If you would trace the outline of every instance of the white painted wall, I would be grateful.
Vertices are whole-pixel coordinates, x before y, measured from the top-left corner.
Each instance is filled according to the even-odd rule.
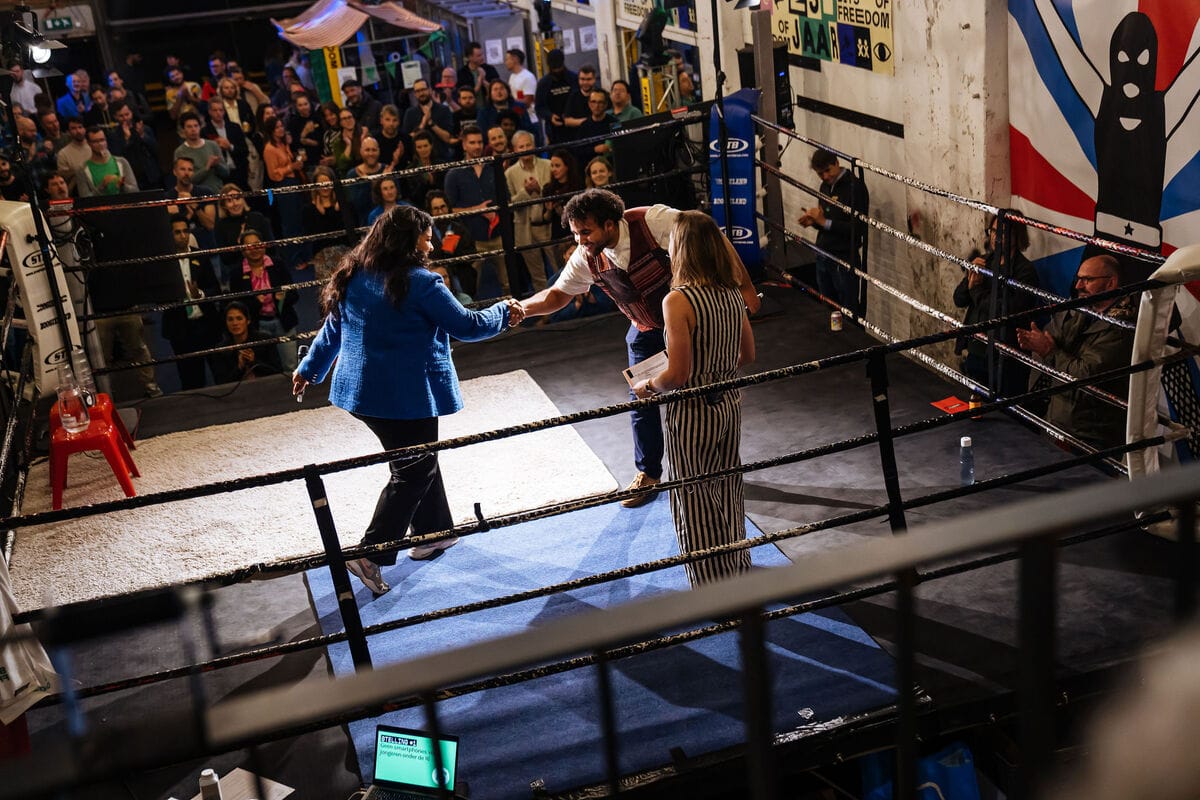
[[[895,76],[882,75],[839,64],[824,63],[820,72],[791,67],[792,92],[905,125],[901,139],[832,118],[796,110],[797,131],[869,162],[955,193],[1002,204],[1009,195],[1008,158],[1006,0],[907,0],[895,4]],[[984,219],[981,213],[868,172],[872,216],[906,232],[911,213],[921,217],[915,233],[941,249],[962,256],[981,243]],[[870,233],[869,272],[923,302],[961,318],[950,299],[961,274],[959,267],[934,258],[882,232]],[[869,317],[897,338],[906,338],[945,327],[873,288],[869,294]],[[749,10],[735,11],[730,3],[720,3],[722,50],[732,60],[737,48],[750,40]],[[781,168],[815,188],[819,182],[807,166],[812,149],[795,141],[784,152]],[[784,186],[786,219],[794,220],[813,200],[798,190]],[[739,88],[736,61],[725,60],[729,91]],[[949,359],[948,347],[939,354]]]

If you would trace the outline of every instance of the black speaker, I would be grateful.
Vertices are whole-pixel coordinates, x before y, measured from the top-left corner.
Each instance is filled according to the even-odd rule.
[[[697,208],[696,195],[691,178],[688,174],[668,175],[678,168],[691,166],[696,163],[696,158],[686,144],[682,126],[655,127],[659,123],[672,120],[673,116],[669,111],[658,114],[638,117],[622,123],[622,130],[648,129],[638,134],[613,139],[613,152],[614,178],[617,182],[640,179],[641,183],[616,190],[628,208],[663,203],[682,210]],[[702,111],[712,104],[706,103],[696,106]],[[701,157],[707,160],[707,150],[701,147]]]
[[[182,276],[174,252],[175,248],[170,226],[170,219],[166,206],[126,208],[120,206],[151,200],[166,199],[163,189],[136,193],[80,198],[75,202],[76,210],[99,206],[115,206],[109,210],[83,215],[81,219],[92,240],[96,262],[101,263],[126,259],[160,256],[164,259],[141,264],[91,270],[88,274],[88,289],[94,310],[100,312],[123,310],[135,306],[171,302],[185,297]]]
[[[789,129],[794,129],[793,106],[793,97],[790,82],[788,49],[785,43],[775,44],[773,51],[773,60],[774,82],[778,124]],[[738,51],[739,76],[742,87],[754,87],[758,86],[753,47],[745,47]],[[760,87],[766,92],[768,87]]]

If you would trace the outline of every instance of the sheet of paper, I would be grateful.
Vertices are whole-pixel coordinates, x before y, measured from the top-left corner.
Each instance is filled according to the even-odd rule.
[[[597,51],[597,38],[595,25],[581,26],[579,32],[579,45],[582,52]]]
[[[642,381],[653,377],[665,369],[668,363],[666,351],[664,350],[624,370],[623,374],[631,388]]]
[[[512,36],[507,38],[506,43],[506,50],[518,49],[524,52],[526,48],[525,47],[524,36]],[[528,54],[526,54],[526,61],[529,62]]]
[[[414,59],[400,64],[402,85],[406,88],[411,88],[415,81],[422,78],[420,64]]]
[[[488,39],[484,41],[485,56],[489,64],[503,64],[504,48],[503,40],[497,38],[495,39]]]
[[[575,29],[565,29],[562,31],[563,51],[564,55],[570,55],[576,53],[576,48]]]
[[[294,792],[293,788],[266,778],[262,779],[265,796],[259,799],[256,781],[254,774],[242,768],[236,768],[219,780],[223,800],[282,800]],[[196,793],[190,800],[200,800],[200,794]]]

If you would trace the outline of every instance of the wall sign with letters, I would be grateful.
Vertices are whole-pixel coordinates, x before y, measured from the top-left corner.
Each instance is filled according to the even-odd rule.
[[[890,75],[894,75],[893,31],[894,27],[893,0],[781,0],[776,3],[772,18],[775,37],[787,39],[789,54],[833,62]]]

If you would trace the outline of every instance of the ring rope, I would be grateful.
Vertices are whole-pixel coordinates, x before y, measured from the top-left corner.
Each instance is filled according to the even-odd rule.
[[[307,243],[327,239],[346,238],[346,230],[335,231],[276,238],[264,241],[257,245],[236,244],[188,251],[189,257],[203,257],[244,251],[252,247],[264,246],[274,248]],[[579,190],[553,195],[547,198],[512,202],[469,211],[447,213],[434,218],[436,222],[453,221],[483,214],[500,212],[506,207],[513,210],[565,199],[587,190]],[[162,255],[133,257],[102,262],[83,267],[64,267],[64,271],[77,272],[172,261],[182,255],[176,251]],[[615,189],[657,181],[681,175],[703,171],[704,167],[694,166],[675,169],[657,175],[610,183],[606,186]],[[547,242],[515,247],[506,252],[520,252],[551,244]],[[481,256],[471,254],[444,260],[449,261],[478,260]],[[369,225],[353,227],[351,233],[361,234],[370,229]],[[210,196],[200,199],[209,203],[219,202],[220,196]],[[114,206],[114,208],[130,208],[131,206]]]
[[[615,404],[461,437],[315,465],[320,474],[343,471],[478,443],[619,414],[636,409],[647,408],[704,396],[710,393],[733,390],[868,359],[874,356],[900,352],[941,342],[1001,324],[1030,318],[1042,312],[1034,309],[963,327],[957,330],[931,333],[903,341],[895,341],[699,387],[680,389],[654,397]],[[176,500],[208,496],[234,490],[299,479],[305,476],[304,468],[293,468],[262,476],[253,476],[104,502],[81,507],[8,518],[2,521],[9,525],[28,525],[62,521],[96,513],[130,509]],[[1086,298],[1076,298],[1057,305],[1061,309],[1073,308],[1111,294],[1115,291]],[[1100,374],[1107,379],[1147,367],[1135,365]],[[1077,381],[1054,389],[1076,388],[1082,383]]]
[[[415,707],[429,701],[441,701],[492,688],[498,688],[594,665],[601,659],[618,659],[649,652],[734,630],[737,622],[727,621],[684,632],[656,638],[584,656],[441,689],[426,695],[374,704],[330,715],[319,720],[290,726],[268,734],[268,740],[280,739],[406,708]],[[894,580],[870,585],[829,596],[763,612],[763,621],[774,621],[825,608],[894,591],[899,586]],[[944,577],[988,565],[1014,559],[1019,555],[1012,553],[988,556],[939,568],[937,577]],[[1056,547],[1068,546],[1124,532],[1130,528],[1130,523],[1119,523],[1106,528],[1054,541]],[[228,749],[237,749],[242,743],[232,743]],[[260,738],[247,744],[260,744],[264,741]]]
[[[338,183],[344,187],[373,182],[388,178],[404,178],[434,172],[441,172],[457,168],[495,163],[498,167],[504,162],[518,158],[513,152],[477,158],[409,168],[366,176],[339,179]],[[183,204],[206,204],[220,201],[220,195],[211,196],[140,201],[135,203],[98,205],[85,208],[55,209],[45,212],[51,216],[73,216],[119,210],[158,207]],[[571,146],[597,144],[615,139],[652,132],[663,128],[680,126],[693,123],[702,118],[700,112],[691,112],[680,117],[630,129],[618,130],[572,141]],[[314,191],[323,184],[316,182],[290,186],[282,186],[259,190],[243,190],[238,194],[242,197],[267,197],[274,195]],[[558,145],[550,145],[535,148],[535,152],[553,149]]]
[[[639,494],[646,494],[646,490],[627,490],[601,495],[591,496],[496,518],[483,525],[469,524],[441,532],[375,545],[362,545],[342,550],[343,557],[352,558],[393,551],[446,538],[452,535],[469,535],[489,528],[509,526],[605,504]],[[667,490],[714,480],[730,474],[744,473],[845,451],[877,440],[878,435],[874,433],[822,445],[799,452],[719,471],[696,477],[664,482],[658,486]],[[261,564],[191,582],[197,584],[233,583],[264,574],[283,574],[328,565],[328,559],[324,552],[312,555],[296,557],[266,565]],[[921,432],[959,421],[969,415],[977,415],[1010,405],[1027,397],[1023,396],[984,405],[978,409],[968,410],[952,415],[941,415],[895,428],[893,432],[897,437]],[[1111,452],[1123,452],[1168,441],[1169,436],[1150,439],[1106,450],[1097,457],[1094,453],[1084,456],[1082,463],[1098,459]],[[980,490],[963,487],[937,497],[938,501]],[[1034,469],[1030,477],[1067,468],[1050,465]],[[1051,394],[1066,387],[1051,387],[1027,394],[1030,397]],[[37,618],[37,611],[18,615],[20,621],[30,621]],[[858,520],[839,518],[835,524],[845,524]],[[1010,481],[1025,480],[1021,477],[1010,477]],[[921,503],[921,498],[907,502]],[[696,558],[705,557],[698,550]],[[993,484],[979,482],[985,487]]]
[[[80,321],[94,321],[131,315],[161,312],[187,306],[226,302],[232,300],[277,292],[290,292],[324,285],[327,280],[310,280],[270,288],[266,290],[254,290],[224,293],[166,303],[132,306],[121,311],[98,312],[79,316]]]
[[[1016,404],[1028,400],[1045,396],[1040,391],[1024,393],[1007,399],[1011,401],[1005,404],[1009,411],[1053,438],[1081,452],[1090,453],[1097,452],[1095,448]],[[947,378],[989,398],[996,396],[990,389],[929,355],[914,348],[910,350],[903,351],[903,355],[918,361]],[[883,340],[890,342],[901,342],[882,328],[856,316],[850,309],[841,306],[793,276],[783,271],[772,268],[786,282],[813,295],[821,301],[841,311]],[[1168,440],[1172,441],[1189,435],[1190,428],[1160,415],[1160,421],[1169,429]],[[1101,381],[1109,379],[1098,375],[1082,379],[1062,373],[1077,390],[1088,391],[1091,387],[1085,381]],[[1200,350],[1194,346],[1188,345],[1180,348],[1180,352],[1168,357],[1171,363],[1189,358]],[[1111,460],[1108,465],[1110,470],[1119,474],[1127,474],[1127,469],[1123,463]],[[1128,374],[1154,368],[1149,362],[1142,362]],[[1122,368],[1113,372],[1103,374],[1114,376],[1126,368]],[[990,407],[986,404],[980,408]]]
[[[751,119],[762,126],[814,147],[833,152],[853,163],[878,174],[930,194],[952,200],[960,204],[1071,239],[1137,258],[1144,261],[1161,264],[1166,258],[1161,254],[1101,238],[1018,214],[1008,213],[997,206],[950,192],[901,174],[835,149],[818,141],[804,136],[751,113]]]
[[[507,595],[426,612],[364,627],[364,635],[371,636],[446,618],[492,609],[673,567],[726,550],[720,546],[686,555],[679,555],[570,580]],[[174,668],[77,690],[74,694],[80,699],[152,684],[179,677],[206,672],[346,641],[348,634],[341,631],[218,657],[192,665]],[[903,507],[907,510],[1040,477],[1084,465],[1097,459],[1095,455],[1086,455],[981,481],[972,486],[924,495],[904,502]],[[883,505],[809,523],[740,542],[735,549],[749,549],[882,516],[887,513],[887,506]],[[48,699],[49,705],[58,702],[59,695]]]
[[[961,321],[906,294],[902,291],[854,266],[848,261],[828,252],[789,230],[760,216],[770,227],[780,230],[788,239],[809,247],[818,254],[871,283],[871,284],[937,320],[961,330]],[[1075,376],[1051,366],[1006,343],[995,341],[995,348],[1008,356],[1057,380],[1074,380]],[[1085,393],[1124,410],[1128,410],[1129,402],[1095,385],[1085,387]],[[822,301],[839,308],[843,315],[848,313],[861,325],[866,321],[858,318],[847,308],[842,307],[802,282],[796,281],[800,286],[818,296]],[[1115,289],[1121,296],[1134,294],[1134,290],[1127,287]],[[981,341],[989,341],[985,332],[978,332],[971,336]],[[883,330],[872,324],[870,330],[879,332],[883,337]],[[782,272],[790,283],[794,277]],[[1048,305],[1036,310],[1044,312]],[[899,341],[893,337],[888,336],[889,341]],[[1123,320],[1113,320],[1115,325]]]
[[[309,341],[315,338],[321,330],[317,330],[226,345],[220,345],[207,349],[176,354],[146,361],[132,362],[116,366],[100,367],[92,370],[92,375],[101,376],[128,370],[157,366],[197,358],[227,353],[235,353],[241,350],[267,345]]]
[[[314,279],[270,288],[266,290],[252,290],[241,292],[232,292],[164,303],[132,306],[125,310],[79,315],[80,321],[93,321],[126,316],[132,314],[145,314],[161,312],[186,306],[225,302],[230,300],[260,295],[270,292],[280,292],[297,291],[327,284],[327,280]],[[492,299],[474,301],[462,304],[465,308],[474,309],[487,307],[507,297],[499,297]],[[432,260],[430,266],[441,265],[440,261]]]
[[[764,162],[756,162],[788,184],[826,201],[859,220],[917,249],[922,250],[943,260],[956,264],[965,270],[981,273],[1014,288],[1052,303],[1062,302],[1065,298],[1043,289],[1025,284],[1014,279],[997,274],[993,271],[950,253],[867,215],[861,214],[833,197],[825,195],[803,184]],[[1112,325],[1132,330],[1136,327],[1135,323],[1111,318],[1089,308],[1080,308],[1081,312]],[[1167,284],[1156,281],[1151,284],[1144,282],[1131,285],[1157,289]],[[807,240],[800,238],[801,243],[812,246]],[[1133,293],[1124,290],[1121,295]]]

